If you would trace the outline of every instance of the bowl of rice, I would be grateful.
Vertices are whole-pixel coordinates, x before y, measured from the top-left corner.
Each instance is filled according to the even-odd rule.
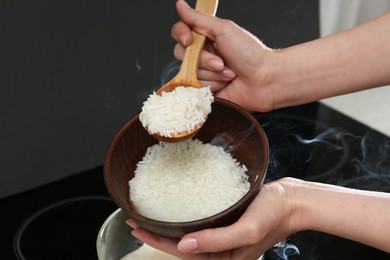
[[[265,178],[268,162],[269,152],[267,138],[259,122],[247,111],[238,105],[223,99],[216,98],[212,104],[212,109],[205,123],[193,138],[180,143],[166,143],[157,141],[143,126],[139,119],[139,113],[122,126],[115,136],[107,151],[104,166],[104,178],[107,189],[112,198],[128,217],[149,231],[169,238],[179,238],[188,233],[204,229],[226,226],[235,222],[243,213],[260,190]]]

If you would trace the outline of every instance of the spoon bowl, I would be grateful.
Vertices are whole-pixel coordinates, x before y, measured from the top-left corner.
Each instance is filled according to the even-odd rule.
[[[191,45],[186,48],[182,64],[179,71],[177,75],[172,78],[172,79],[159,89],[156,92],[156,94],[160,95],[164,92],[169,92],[173,91],[177,86],[186,87],[203,88],[197,77],[197,72],[199,64],[200,54],[203,48],[206,38],[205,36],[192,31],[192,41]],[[202,126],[207,118],[207,114],[203,122],[199,125],[190,131],[177,134],[170,136],[171,137],[163,136],[158,133],[152,134],[157,140],[165,142],[180,142],[190,138],[195,135]],[[197,0],[195,8],[197,10],[213,16],[215,15],[218,4],[218,0]]]

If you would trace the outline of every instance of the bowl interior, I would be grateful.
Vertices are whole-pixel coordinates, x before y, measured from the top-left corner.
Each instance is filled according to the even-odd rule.
[[[241,204],[249,197],[253,197],[253,193],[257,193],[264,179],[268,162],[268,142],[262,127],[252,115],[238,105],[225,100],[216,98],[212,106],[212,111],[204,125],[194,137],[204,142],[222,146],[238,161],[246,166],[248,170],[249,181],[251,184],[250,194],[245,195],[237,204]],[[141,161],[146,152],[147,148],[159,142],[151,136],[143,127],[139,120],[137,115],[125,124],[119,131],[114,138],[108,150],[106,155],[104,176],[107,189],[114,201],[131,217],[142,222],[165,223],[148,219],[138,214],[134,209],[130,201],[128,182],[133,176],[138,162]],[[227,214],[234,209],[238,205],[234,205],[225,212],[222,214]],[[175,223],[176,228],[180,223]]]

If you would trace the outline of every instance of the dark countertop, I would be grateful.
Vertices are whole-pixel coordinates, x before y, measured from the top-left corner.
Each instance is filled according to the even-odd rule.
[[[287,176],[362,189],[390,192],[390,138],[352,120],[337,112],[318,103],[286,109],[263,114],[254,114],[262,124],[269,140],[270,148],[270,162],[267,174],[266,182]],[[2,242],[3,246],[0,252],[0,259],[15,259],[14,248],[23,248],[24,252],[32,254],[28,259],[50,259],[50,253],[56,254],[55,259],[96,259],[95,243],[98,231],[104,221],[117,207],[109,197],[104,184],[102,166],[14,196],[0,200],[0,206],[2,210],[1,221]],[[390,255],[370,247],[344,239],[314,231],[303,231],[288,237],[286,241],[299,249],[300,255],[292,255],[287,259],[390,259]],[[267,253],[267,259],[279,259],[272,250]],[[35,225],[36,229],[30,229],[26,222]],[[27,236],[21,230],[31,232]],[[38,215],[44,216],[39,220]]]

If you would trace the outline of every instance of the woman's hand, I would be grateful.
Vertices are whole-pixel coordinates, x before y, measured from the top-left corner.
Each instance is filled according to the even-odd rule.
[[[291,217],[297,213],[291,203],[292,200],[291,195],[294,184],[302,181],[289,178],[280,180],[263,186],[262,190],[255,198],[246,211],[237,222],[227,227],[208,229],[188,234],[183,237],[177,245],[177,241],[161,237],[153,234],[140,227],[130,220],[128,220],[128,224],[134,228],[133,235],[148,244],[154,247],[183,259],[257,259],[267,250],[293,232],[298,229],[293,220],[300,218]]]
[[[271,64],[267,64],[268,57],[273,52],[254,36],[231,21],[210,16],[194,10],[183,0],[177,1],[177,9],[182,21],[174,25],[172,29],[172,36],[178,43],[174,50],[175,57],[182,61],[185,49],[192,41],[191,28],[197,32],[206,36],[207,40],[201,57],[198,74],[198,77],[204,85],[210,85],[216,96],[230,100],[241,105],[249,110],[266,111],[273,109],[272,89],[269,87]]]
[[[172,29],[172,37],[178,41],[174,51],[175,56],[179,59],[183,58],[185,47],[191,43],[191,29],[206,36],[208,40],[201,56],[200,67],[198,74],[199,79],[206,85],[210,85],[216,96],[230,100],[249,110],[263,112],[279,108],[303,104],[334,96],[390,84],[390,74],[388,70],[390,63],[390,43],[388,35],[390,35],[390,12],[373,20],[351,29],[331,36],[318,39],[293,46],[284,49],[272,50],[266,46],[254,36],[231,21],[210,16],[194,10],[183,0],[178,0],[176,5],[178,13],[182,21],[174,25]]]
[[[271,247],[295,232],[306,230],[314,230],[356,241],[390,253],[390,240],[388,227],[390,222],[390,193],[357,190],[326,184],[303,181],[292,178],[284,178],[262,186],[261,190],[238,221],[230,226],[204,230],[187,234],[179,242],[152,234],[128,219],[128,224],[134,228],[132,234],[146,243],[154,247],[183,259],[256,259]],[[373,211],[379,213],[373,215]]]

